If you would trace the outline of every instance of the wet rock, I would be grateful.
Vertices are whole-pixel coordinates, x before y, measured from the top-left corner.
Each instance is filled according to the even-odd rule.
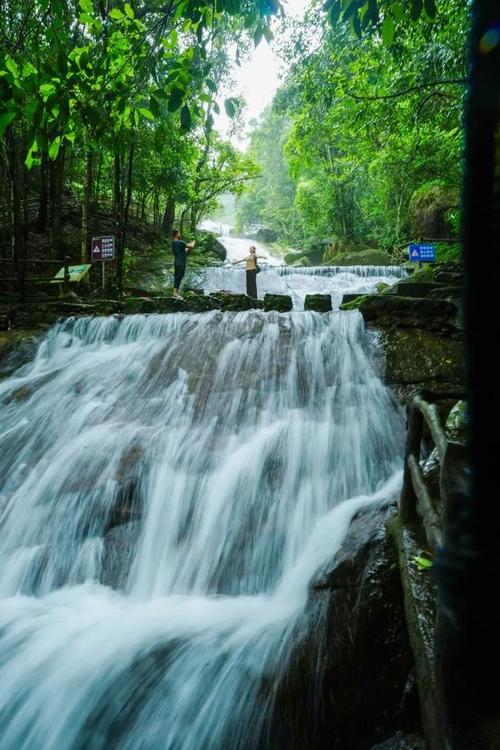
[[[264,303],[260,300],[254,299],[244,294],[234,294],[230,292],[222,291],[218,291],[211,294],[210,297],[217,301],[219,308],[224,311],[243,311],[251,309],[261,309],[264,307]]]
[[[424,298],[416,298],[391,294],[377,294],[373,295],[366,295],[359,308],[366,322],[380,328],[394,327],[405,328],[422,328],[436,333],[447,334],[451,333],[458,328],[458,309],[456,304],[450,301]]]
[[[29,331],[19,331],[15,330],[2,332],[0,334],[0,379],[10,376],[15,370],[31,361],[34,357],[41,337],[47,328],[44,327],[39,330]]]
[[[455,394],[459,396],[464,392],[466,375],[464,351],[462,341],[455,338],[438,337],[427,331],[418,329],[412,330],[393,328],[380,331],[380,339],[385,355],[385,369],[383,374],[385,382],[389,385],[403,386],[412,390],[424,389],[435,394]]]
[[[334,559],[317,577],[311,588],[308,608],[308,635],[302,639],[292,658],[276,698],[276,723],[282,745],[292,750],[306,748],[346,750],[364,750],[400,731],[418,731],[420,724],[413,669],[413,658],[404,621],[403,598],[396,553],[384,523],[396,512],[394,502],[388,502],[360,511],[354,519],[343,545]],[[317,638],[322,631],[325,637]]]
[[[277,233],[273,229],[262,227],[257,231],[256,236],[257,241],[265,243],[269,243],[276,242],[278,238]]]
[[[468,445],[469,418],[467,402],[463,400],[459,400],[451,409],[445,424],[445,431],[449,441],[455,443],[462,445]]]
[[[313,310],[319,312],[328,312],[332,310],[332,303],[330,294],[314,294],[310,295],[306,295],[304,303],[304,310]]]
[[[416,734],[404,734],[399,732],[389,739],[371,748],[370,750],[426,750],[425,742],[421,736]]]
[[[134,553],[141,529],[141,525],[139,521],[133,521],[128,523],[119,525],[110,529],[104,538],[104,544],[100,581],[104,584],[120,590],[125,586],[133,559]]]
[[[448,187],[442,183],[435,182],[423,186],[414,192],[410,200],[409,211],[412,233],[414,237],[438,239],[446,239],[451,237],[452,227],[448,219],[449,212],[459,208],[460,198],[456,189]]]
[[[291,311],[293,307],[293,303],[291,297],[288,295],[266,294],[264,298],[264,311],[268,312],[270,311],[287,312]]]

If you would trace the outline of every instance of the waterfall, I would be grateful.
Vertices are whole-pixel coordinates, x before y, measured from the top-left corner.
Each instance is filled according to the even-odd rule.
[[[0,747],[5,750],[266,750],[266,726],[272,713],[273,688],[292,650],[313,575],[335,554],[356,511],[380,498],[392,496],[399,487],[403,430],[401,415],[373,368],[375,341],[365,330],[360,313],[248,313],[177,314],[66,320],[53,327],[42,341],[34,361],[0,384]]]
[[[261,263],[262,272],[257,276],[258,297],[263,298],[266,293],[291,295],[295,310],[303,310],[305,294],[331,294],[333,309],[339,309],[343,295],[349,293],[357,293],[362,294],[375,292],[379,283],[394,284],[396,280],[407,275],[407,270],[397,266],[379,267],[375,266],[323,267],[299,267],[268,265]],[[205,270],[199,282],[206,293],[223,290],[239,293],[245,293],[246,285],[244,265],[235,267],[225,265]]]

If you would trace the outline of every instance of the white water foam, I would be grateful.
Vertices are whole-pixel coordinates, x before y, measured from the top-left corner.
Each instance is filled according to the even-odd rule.
[[[393,495],[399,487],[403,430],[401,415],[371,366],[371,343],[358,313],[248,313],[175,314],[67,321],[54,327],[41,345],[34,362],[0,384],[0,499],[2,533],[0,539],[0,708],[2,750],[73,750],[118,748],[128,750],[245,750],[265,747],[263,730],[272,710],[272,691],[263,691],[263,683],[276,681],[294,645],[294,628],[305,607],[310,579],[340,546],[352,516],[363,506]]]

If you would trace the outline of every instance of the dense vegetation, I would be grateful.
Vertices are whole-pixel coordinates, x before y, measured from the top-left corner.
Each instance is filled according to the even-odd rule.
[[[229,90],[232,65],[238,64],[253,44],[272,39],[271,18],[281,11],[278,0],[67,0],[4,0],[0,26],[0,256],[11,260],[19,278],[32,258],[88,261],[91,235],[112,232],[117,238],[116,282],[119,288],[131,264],[128,248],[139,224],[148,247],[165,243],[174,223],[191,233],[224,194],[246,192],[240,206],[240,224],[263,223],[276,230],[282,242],[302,246],[312,237],[335,242],[341,250],[360,243],[389,247],[409,236],[409,202],[427,199],[429,185],[443,205],[454,209],[459,178],[466,0],[441,0],[437,15],[433,0],[414,0],[405,6],[394,0],[327,0],[323,9],[313,7],[303,23],[291,22],[277,41],[289,66],[288,77],[254,132],[249,153],[243,154],[216,132],[214,117],[222,107],[236,123],[241,116],[241,101],[221,92]]]
[[[466,30],[468,23],[467,3],[462,0],[443,0],[434,19],[423,16],[419,24],[406,24],[394,35],[393,16],[361,40],[344,24],[332,26],[322,14],[313,10],[302,23],[293,25],[283,52],[290,62],[290,71],[271,107],[263,115],[252,136],[249,153],[261,167],[261,178],[239,202],[239,224],[264,224],[275,230],[284,243],[306,248],[321,238],[334,245],[330,253],[367,246],[392,249],[419,235],[429,239],[453,237],[458,225],[461,166],[463,93],[466,76]],[[419,214],[426,205],[435,212],[427,227]]]
[[[106,0],[10,0],[3,5],[0,23],[0,134],[3,144],[0,160],[1,255],[11,254],[17,263],[36,248],[45,256],[61,259],[69,251],[74,260],[88,260],[90,233],[103,227],[114,232],[118,240],[117,282],[121,284],[130,214],[169,233],[175,218],[181,226],[189,223],[191,230],[221,192],[238,192],[255,171],[248,159],[219,137],[214,128],[214,114],[220,110],[215,95],[227,80],[231,57],[243,53],[253,32],[257,41],[264,34],[269,36],[269,17],[276,8],[271,4],[240,4],[239,0],[194,0],[111,3]],[[75,254],[75,236],[65,236],[63,217],[74,209],[81,230]],[[223,103],[229,117],[238,116],[239,102],[229,97]],[[107,214],[107,224],[98,223],[101,215]]]

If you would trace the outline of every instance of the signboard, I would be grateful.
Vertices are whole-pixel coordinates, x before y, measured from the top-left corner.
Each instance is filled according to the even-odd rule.
[[[115,236],[101,236],[99,237],[93,237],[91,243],[91,258],[92,262],[110,260],[114,259],[115,255]]]
[[[82,264],[78,265],[68,266],[69,282],[78,282],[82,280],[86,275],[91,267],[91,264]],[[64,267],[62,267],[56,274],[50,283],[61,283],[64,279]]]
[[[413,262],[435,262],[436,258],[435,245],[431,244],[409,244],[409,260]]]

